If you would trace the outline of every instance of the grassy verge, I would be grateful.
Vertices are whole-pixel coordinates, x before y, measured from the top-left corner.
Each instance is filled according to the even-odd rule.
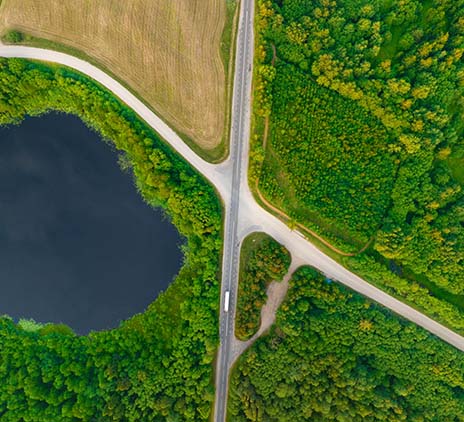
[[[241,340],[246,340],[252,337],[259,329],[261,310],[265,303],[266,299],[266,291],[269,284],[274,280],[280,281],[287,272],[290,264],[290,255],[286,249],[265,233],[253,233],[245,238],[242,244],[240,261],[239,282],[235,331],[237,337]]]
[[[232,104],[234,78],[235,58],[236,53],[235,49],[239,16],[240,11],[238,0],[226,0],[226,20],[221,42],[221,55],[226,75],[226,80],[227,84],[226,88],[225,115],[225,127],[223,135],[223,140],[212,157],[211,161],[216,163],[225,160],[229,154],[230,148],[230,134],[231,126]]]

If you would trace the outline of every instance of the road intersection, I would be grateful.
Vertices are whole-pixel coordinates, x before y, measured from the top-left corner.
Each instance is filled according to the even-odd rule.
[[[209,180],[221,196],[225,210],[224,248],[221,294],[220,323],[220,346],[217,360],[215,422],[224,422],[227,405],[228,379],[233,357],[231,348],[235,340],[234,325],[238,278],[239,256],[241,242],[249,234],[255,231],[265,232],[288,249],[292,257],[292,266],[303,265],[311,265],[331,279],[339,282],[388,308],[397,314],[417,324],[460,350],[464,351],[464,338],[418,311],[396,299],[357,276],[318,249],[310,242],[260,206],[253,197],[248,184],[248,158],[250,130],[251,85],[254,41],[253,34],[254,0],[242,0],[238,34],[235,79],[232,112],[231,145],[229,158],[220,164],[211,164],[199,157],[173,130],[127,89],[109,75],[88,62],[66,54],[44,49],[20,46],[0,46],[0,57],[29,59],[57,63],[74,69],[93,79],[108,89],[130,107],[188,162]],[[229,312],[224,312],[224,302],[225,291],[230,291]]]

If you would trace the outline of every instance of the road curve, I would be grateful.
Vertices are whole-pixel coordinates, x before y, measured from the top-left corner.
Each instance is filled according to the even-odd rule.
[[[228,159],[223,163],[214,165],[203,160],[192,151],[173,130],[128,90],[113,78],[89,63],[66,54],[48,50],[21,46],[0,46],[0,57],[32,59],[61,64],[74,69],[97,81],[108,89],[131,108],[186,160],[213,184],[221,196],[226,210],[225,233],[220,321],[221,344],[218,362],[217,385],[216,422],[224,422],[227,398],[228,373],[230,369],[230,345],[228,340],[233,336],[236,296],[239,246],[244,237],[250,232],[259,230],[267,233],[281,243],[290,251],[293,260],[305,265],[311,265],[332,279],[341,283],[388,308],[397,314],[413,322],[464,352],[464,338],[418,311],[396,299],[357,276],[323,253],[298,233],[289,229],[284,223],[262,208],[253,198],[247,182],[250,121],[250,98],[249,94],[251,79],[250,65],[253,59],[253,22],[254,4],[253,0],[243,0],[239,28],[232,122],[231,153]],[[230,309],[226,316],[223,310],[223,297],[226,289],[231,289]]]
[[[228,168],[230,165],[230,159],[219,165],[214,165],[207,162],[201,158],[189,147],[185,143],[173,130],[141,101],[120,83],[100,69],[93,65],[85,61],[64,53],[38,48],[22,46],[9,46],[0,44],[0,57],[9,58],[19,58],[44,61],[63,65],[78,71],[98,82],[110,91],[134,111],[166,141],[185,159],[211,182],[218,190],[223,198],[228,198],[229,195],[227,190],[229,185],[228,172]]]

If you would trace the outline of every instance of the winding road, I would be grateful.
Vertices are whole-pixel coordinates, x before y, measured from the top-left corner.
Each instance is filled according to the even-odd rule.
[[[221,196],[226,210],[225,218],[223,272],[221,291],[220,332],[220,344],[216,375],[216,389],[215,422],[224,422],[226,414],[229,372],[234,357],[231,351],[235,343],[234,325],[238,278],[239,254],[241,242],[249,234],[255,231],[264,231],[287,248],[292,256],[292,266],[311,265],[331,279],[339,282],[388,308],[397,314],[417,324],[448,343],[464,352],[464,338],[418,311],[396,299],[357,276],[326,255],[298,233],[292,230],[281,221],[261,207],[252,196],[247,180],[250,127],[251,87],[253,55],[253,34],[254,0],[242,0],[239,24],[233,101],[230,157],[220,164],[211,164],[203,160],[190,149],[174,131],[128,90],[106,73],[89,63],[69,55],[49,50],[20,46],[0,46],[0,57],[32,59],[61,64],[77,70],[103,85],[135,111],[144,120],[171,146],[214,185]],[[229,312],[224,312],[224,296],[226,290],[230,291]]]

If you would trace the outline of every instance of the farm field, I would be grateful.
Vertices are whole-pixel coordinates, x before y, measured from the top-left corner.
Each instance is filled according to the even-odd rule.
[[[250,158],[252,187],[270,204],[285,214],[290,225],[301,224],[324,238],[344,253],[332,254],[345,265],[370,281],[457,330],[462,331],[464,322],[463,293],[464,246],[463,137],[462,113],[464,102],[463,66],[464,6],[462,1],[450,3],[434,0],[423,3],[414,0],[375,3],[367,1],[322,2],[258,0],[256,29],[258,34],[254,86],[254,133]]]
[[[112,73],[134,91],[189,142],[211,159],[219,159],[225,153],[227,88],[227,47],[222,42],[231,42],[232,18],[235,3],[218,0],[188,0],[127,2],[122,0],[91,2],[80,0],[70,2],[54,0],[4,0],[0,7],[0,33],[4,34],[13,29],[24,34],[24,42],[32,45],[53,47],[52,42],[81,52]]]

